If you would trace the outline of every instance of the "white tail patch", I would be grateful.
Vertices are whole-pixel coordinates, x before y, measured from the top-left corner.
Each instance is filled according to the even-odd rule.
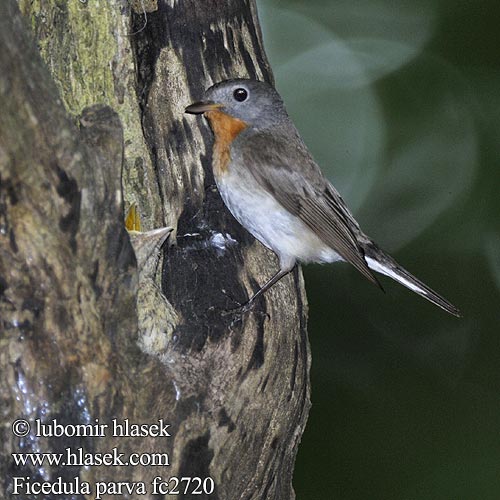
[[[427,291],[423,288],[412,282],[406,278],[398,274],[393,270],[383,265],[371,257],[365,256],[365,259],[370,269],[385,275],[393,279],[413,291],[424,295],[428,295]]]

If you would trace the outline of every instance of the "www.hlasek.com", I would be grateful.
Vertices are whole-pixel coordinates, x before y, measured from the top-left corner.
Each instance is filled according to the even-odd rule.
[[[22,473],[12,475],[9,490],[12,495],[92,495],[98,500],[104,495],[144,495],[149,493],[153,495],[209,495],[215,492],[215,485],[212,477],[166,477],[156,476],[148,483],[142,481],[132,482],[101,481],[92,484],[77,477],[69,480],[58,477],[47,480],[39,480],[46,475],[42,471],[60,467],[87,467],[104,466],[109,467],[132,466],[144,466],[167,467],[171,465],[168,453],[133,453],[125,454],[115,447],[108,452],[91,453],[80,447],[76,448],[66,447],[63,453],[44,453],[38,452],[12,453],[14,468],[20,470],[38,470],[37,479]],[[125,438],[130,437],[170,437],[169,426],[161,418],[154,424],[133,424],[127,419],[120,421],[114,418],[110,424],[101,424],[97,418],[94,424],[61,424],[55,419],[43,423],[39,418],[32,423],[24,419],[17,419],[12,426],[12,433],[21,439],[38,440],[41,446],[43,438],[102,437],[109,436]]]

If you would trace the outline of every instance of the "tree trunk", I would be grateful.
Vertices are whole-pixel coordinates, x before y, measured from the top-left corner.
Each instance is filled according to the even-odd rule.
[[[309,409],[309,351],[306,328],[306,305],[301,273],[297,270],[267,292],[250,313],[242,315],[224,312],[242,302],[277,270],[277,258],[241,228],[224,206],[215,187],[211,171],[211,134],[203,120],[185,116],[182,110],[213,82],[232,77],[272,78],[263,48],[253,0],[197,2],[193,0],[135,1],[19,0],[23,21],[14,0],[3,0],[0,6],[0,298],[1,329],[0,350],[2,417],[0,470],[7,498],[20,483],[22,495],[33,482],[79,484],[83,499],[85,482],[103,498],[293,499],[291,481],[295,457]],[[66,453],[66,448],[93,456],[117,449],[125,461],[134,452],[151,462],[163,457],[163,463],[132,466],[35,465],[16,466],[12,453]],[[155,490],[154,478],[213,477],[215,492],[195,495],[195,481],[182,496]],[[112,419],[118,423],[169,424],[166,436],[119,436]],[[135,202],[146,230],[167,226],[168,230],[131,234],[133,248],[123,224],[123,210]],[[36,420],[66,426],[64,436],[36,436]],[[10,426],[19,418],[33,425],[27,436],[14,436]],[[69,436],[71,425],[94,424],[94,435]],[[26,19],[30,24],[40,51],[27,34]],[[117,480],[137,489],[118,491]],[[97,434],[97,424],[109,425]],[[161,259],[158,251],[167,238]]]

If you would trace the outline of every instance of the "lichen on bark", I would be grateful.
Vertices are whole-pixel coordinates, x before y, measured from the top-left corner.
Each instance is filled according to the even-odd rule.
[[[1,121],[6,150],[18,153],[1,157],[2,193],[10,223],[16,221],[15,242],[24,252],[14,252],[11,239],[0,239],[5,290],[18,320],[29,314],[31,338],[26,342],[22,330],[27,324],[9,320],[8,343],[0,357],[7,384],[1,387],[3,400],[10,401],[8,421],[25,411],[17,402],[20,380],[36,410],[77,424],[90,416],[107,422],[114,416],[145,424],[161,417],[170,423],[175,438],[168,440],[111,438],[83,443],[93,451],[106,451],[115,446],[126,452],[167,452],[171,457],[168,475],[211,475],[217,483],[216,499],[294,498],[291,480],[295,457],[309,409],[309,350],[306,327],[307,306],[300,269],[285,278],[256,303],[256,308],[244,317],[222,313],[245,299],[276,270],[277,258],[239,226],[224,206],[215,187],[211,171],[211,133],[201,120],[187,120],[182,109],[213,82],[228,77],[252,77],[272,81],[252,0],[202,3],[193,0],[146,2],[147,24],[142,10],[124,1],[37,0],[20,2],[51,75],[30,46],[11,0],[0,4],[1,37],[8,37],[1,57],[0,93],[6,104]],[[122,225],[120,182],[127,205],[136,201],[145,230],[168,225],[173,228],[164,247],[161,270],[148,276],[145,290],[152,290],[137,316],[135,307],[140,281],[129,239]],[[162,468],[139,469],[130,467],[74,471],[88,480],[151,480]],[[12,172],[22,172],[9,163],[11,156],[34,178],[27,188]],[[8,453],[20,446],[10,435],[4,446]],[[30,253],[51,265],[30,266]],[[216,237],[232,244],[214,245]],[[8,360],[15,351],[15,363]]]

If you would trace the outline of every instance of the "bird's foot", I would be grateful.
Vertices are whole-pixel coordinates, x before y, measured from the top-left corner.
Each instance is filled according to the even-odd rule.
[[[248,302],[242,304],[240,303],[235,307],[223,310],[222,314],[225,316],[228,315],[234,314],[239,315],[243,315],[249,312],[253,309],[255,305],[255,301],[246,301]]]
[[[234,318],[232,324],[242,320],[245,315],[250,312],[265,319],[270,319],[270,314],[264,310],[256,307],[258,301],[250,299],[246,302],[236,307],[222,311],[221,313],[223,317],[231,316]]]
[[[231,307],[221,310],[222,315],[224,316],[236,314],[238,315],[242,315],[248,312],[252,309],[254,305],[254,301],[251,299],[243,303],[239,302],[238,300],[231,296],[222,288],[222,293],[232,302],[237,305],[235,307]]]
[[[212,306],[208,309],[211,314],[217,313],[224,317],[233,317],[232,324],[242,320],[243,316],[250,312],[257,313],[270,319],[269,313],[259,310],[256,307],[258,300],[254,300],[255,296],[251,297],[250,299],[243,303],[240,302],[230,295],[224,290],[221,291],[229,300],[235,304],[235,307],[220,308],[222,307]]]

